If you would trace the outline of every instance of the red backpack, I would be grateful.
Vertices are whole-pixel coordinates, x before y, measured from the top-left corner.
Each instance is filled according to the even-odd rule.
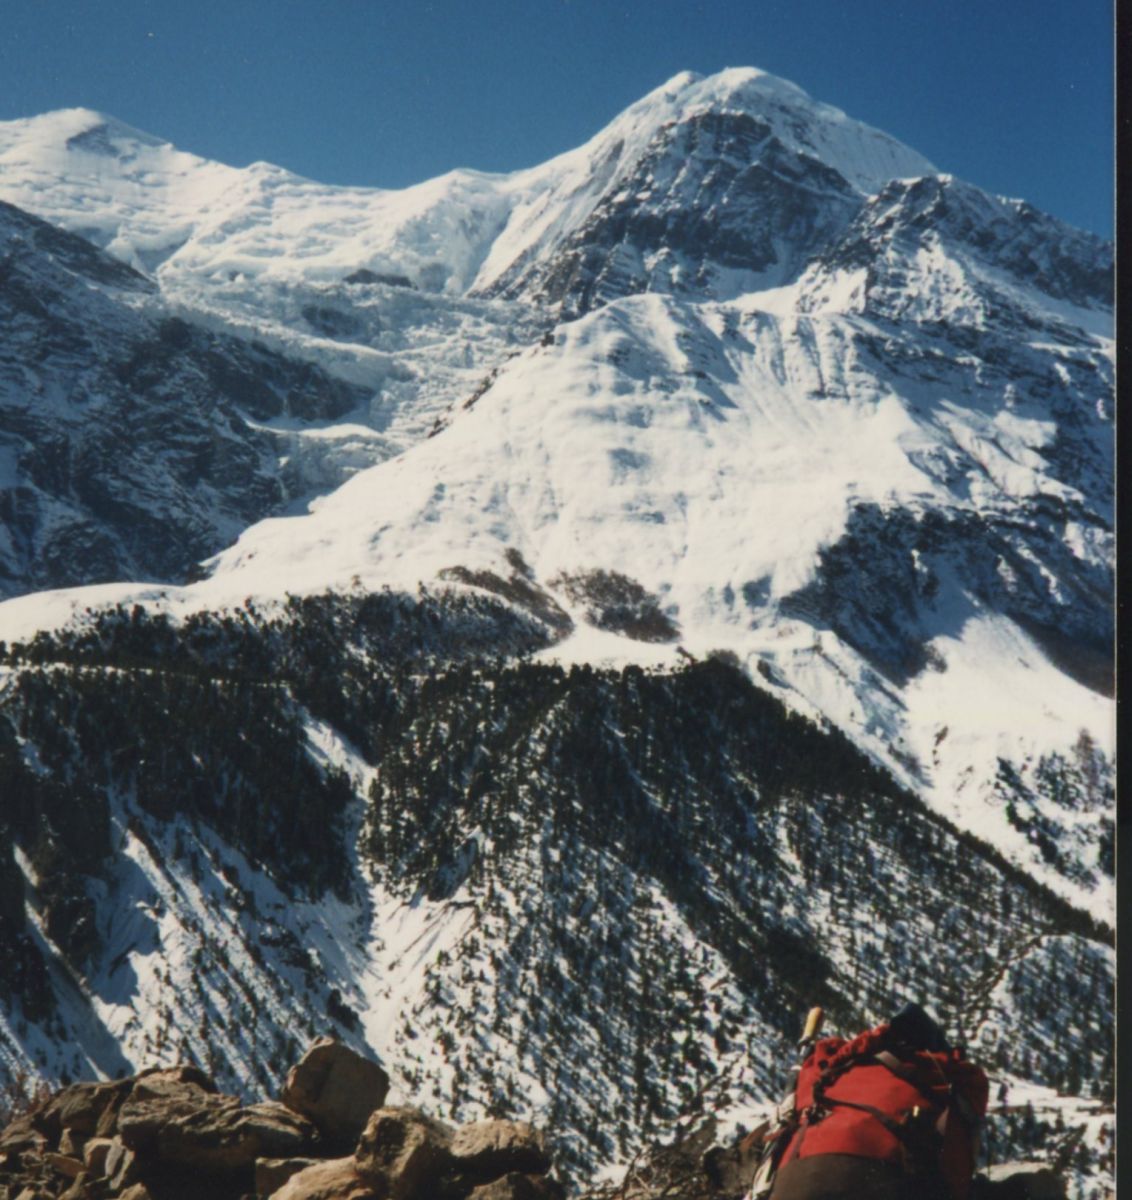
[[[906,1048],[891,1037],[886,1023],[849,1041],[834,1037],[819,1040],[800,1068],[795,1095],[793,1131],[776,1163],[780,1170],[794,1159],[824,1154],[842,1154],[877,1159],[901,1166],[908,1174],[943,1178],[953,1200],[968,1200],[975,1167],[978,1127],[987,1110],[988,1082],[985,1073],[955,1050],[940,1053]]]

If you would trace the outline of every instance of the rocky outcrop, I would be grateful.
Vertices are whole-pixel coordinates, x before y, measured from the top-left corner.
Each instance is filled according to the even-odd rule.
[[[326,1037],[316,1042],[288,1075],[283,1100],[249,1104],[219,1092],[211,1078],[192,1065],[147,1071],[115,1082],[73,1084],[40,1103],[0,1131],[0,1200],[190,1200],[206,1195],[212,1200],[276,1197],[289,1200],[562,1200],[564,1189],[546,1175],[551,1165],[541,1134],[528,1124],[491,1119],[455,1129],[412,1107],[379,1107],[390,1085],[382,1067]],[[349,1139],[352,1153],[340,1154],[342,1139]]]
[[[520,258],[490,290],[506,297],[532,294],[572,319],[617,298],[647,291],[724,295],[738,273],[779,286],[796,276],[814,249],[838,238],[860,208],[860,198],[848,181],[832,167],[783,143],[767,121],[746,112],[701,111],[658,130],[620,185],[603,197],[583,223],[550,254],[531,262]]]
[[[118,1131],[124,1145],[144,1161],[164,1168],[197,1170],[212,1174],[252,1170],[257,1158],[294,1156],[317,1146],[318,1134],[313,1124],[279,1103],[270,1102],[244,1106],[236,1097],[203,1094],[193,1097],[170,1097],[126,1102],[118,1117]]]
[[[409,1106],[378,1107],[369,1113],[352,1153],[340,1154],[312,1120],[280,1102],[249,1104],[218,1092],[212,1080],[194,1065],[148,1071],[113,1083],[74,1083],[0,1129],[0,1200],[239,1200],[565,1200],[566,1188],[549,1174],[551,1163],[542,1132],[527,1123],[493,1119],[453,1127]],[[746,1194],[757,1165],[756,1137],[721,1139],[715,1118],[702,1117],[680,1126],[674,1140],[644,1146],[620,1180],[582,1193],[582,1200],[735,1200]],[[352,1077],[370,1083],[369,1097],[387,1092],[388,1080],[380,1066],[328,1038],[316,1041],[290,1073],[284,1092],[289,1104],[300,1094],[316,1112],[339,1112],[328,1100]],[[999,1163],[975,1178],[974,1200],[1066,1200],[1065,1173],[1043,1161]]]
[[[332,1144],[351,1147],[357,1143],[371,1114],[383,1104],[389,1088],[389,1077],[379,1065],[331,1038],[323,1038],[316,1042],[289,1072],[281,1098],[288,1107],[312,1121]]]
[[[355,1157],[359,1170],[380,1192],[394,1200],[407,1200],[421,1191],[426,1180],[443,1174],[450,1168],[452,1131],[444,1124],[410,1108],[384,1108],[373,1114],[359,1142]]]
[[[275,1200],[382,1200],[383,1194],[359,1174],[354,1157],[348,1156],[343,1158],[318,1162],[291,1176],[285,1185],[276,1191],[265,1193]]]

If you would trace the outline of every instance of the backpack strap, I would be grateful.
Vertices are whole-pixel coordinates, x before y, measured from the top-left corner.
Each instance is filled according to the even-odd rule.
[[[862,1063],[871,1061],[883,1066],[893,1074],[916,1089],[933,1108],[944,1107],[950,1103],[955,1094],[955,1089],[935,1058],[930,1060],[935,1068],[940,1080],[935,1091],[921,1081],[920,1073],[913,1064],[902,1060],[889,1050],[881,1050],[868,1057],[857,1060]],[[946,1095],[940,1095],[944,1090]]]

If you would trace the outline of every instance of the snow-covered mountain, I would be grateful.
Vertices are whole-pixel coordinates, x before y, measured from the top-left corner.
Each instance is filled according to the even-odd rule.
[[[948,1012],[1005,1070],[1058,1087],[1053,1060],[1010,1061],[1000,1033],[1008,1023],[1046,1039],[1037,962],[1085,980],[1100,1022],[1074,1028],[1087,1082],[1102,1079],[1112,885],[1112,247],[1016,201],[988,195],[773,75],[675,76],[578,149],[510,176],[460,171],[400,192],[325,187],[262,163],[241,170],[207,162],[85,109],[0,126],[0,306],[0,490],[8,602],[0,606],[0,637],[13,645],[0,681],[13,732],[0,757],[23,802],[0,931],[27,963],[23,993],[65,998],[7,1022],[5,1060],[81,1072],[166,1052],[176,1027],[193,1053],[223,1057],[244,1087],[266,1046],[240,1043],[237,993],[271,998],[259,1041],[328,1010],[413,1083],[435,1080],[439,1107],[475,1105],[476,1082],[509,1111],[549,1105],[579,1163],[626,1153],[647,1121],[669,1115],[740,1034],[761,1054],[780,1046],[807,991],[824,989],[846,1023],[875,1016],[918,984],[969,986]],[[83,781],[100,849],[56,896],[51,855],[73,858],[54,791]],[[651,958],[690,1035],[655,1064],[635,1061],[663,1024],[643,964]],[[131,728],[88,723],[111,695],[147,725],[145,766],[131,764]],[[315,823],[277,826],[262,799],[284,787],[290,771]],[[276,760],[249,759],[218,723],[199,730],[199,708],[213,706]],[[887,838],[881,879],[846,884],[840,867]],[[897,949],[951,928],[957,948],[932,966]],[[600,974],[593,934],[622,943],[621,984]],[[272,984],[306,953],[317,954],[303,995]],[[741,719],[760,722],[784,764],[744,746]],[[81,1048],[72,1064],[52,1055],[52,1020]],[[87,563],[56,530],[80,527],[82,545],[110,547]],[[831,769],[807,775],[785,764],[824,752]],[[565,1051],[596,1038],[586,1079]],[[832,827],[843,845],[814,858],[808,846]],[[672,838],[634,840],[661,818]],[[754,957],[772,964],[764,987],[749,968]],[[254,930],[268,905],[275,944]],[[185,585],[186,556],[210,557]],[[13,898],[28,887],[28,931]],[[756,1070],[748,1097],[773,1090]],[[91,936],[67,941],[80,913]]]
[[[201,558],[229,543],[247,525],[328,482],[310,448],[329,421],[338,422],[368,401],[367,391],[247,341],[208,332],[173,315],[151,280],[80,239],[0,201],[0,317],[4,331],[0,352],[0,472],[3,524],[0,536],[0,594],[150,575],[184,580]],[[348,468],[341,436],[329,480],[338,481]]]

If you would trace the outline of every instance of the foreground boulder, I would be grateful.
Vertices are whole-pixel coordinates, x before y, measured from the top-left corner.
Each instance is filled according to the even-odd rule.
[[[502,1120],[486,1120],[460,1127],[452,1137],[450,1151],[461,1173],[485,1180],[493,1180],[508,1174],[541,1175],[550,1169],[550,1161],[542,1135],[529,1124]]]
[[[564,1200],[566,1190],[557,1181],[547,1176],[511,1173],[503,1177],[475,1188],[469,1195],[468,1200]]]
[[[216,1085],[207,1074],[194,1065],[181,1065],[174,1068],[145,1070],[133,1079],[133,1086],[127,1091],[131,1100],[174,1098],[191,1098],[204,1094],[217,1094]]]
[[[370,1115],[383,1105],[389,1089],[389,1079],[385,1071],[375,1062],[360,1055],[343,1044],[330,1038],[323,1038],[313,1044],[300,1061],[289,1072],[280,1098],[285,1105],[313,1122],[332,1145],[343,1148],[353,1148],[363,1132]]]
[[[203,1093],[193,1096],[176,1096],[126,1101],[118,1115],[118,1130],[122,1143],[137,1156],[143,1167],[179,1168],[209,1173],[227,1173],[252,1170],[258,1157],[282,1158],[300,1155],[317,1144],[318,1134],[311,1122],[281,1104],[270,1102],[243,1106],[235,1097]]]
[[[383,1193],[379,1192],[358,1173],[353,1156],[316,1163],[293,1175],[279,1190],[268,1193],[273,1200],[383,1200]]]
[[[105,1129],[133,1086],[133,1079],[106,1083],[77,1083],[64,1088],[30,1116],[34,1126],[55,1145],[65,1129],[83,1136],[95,1136]]]
[[[453,1132],[450,1127],[412,1108],[381,1108],[372,1114],[360,1139],[354,1156],[358,1172],[381,1196],[394,1200],[414,1200],[422,1194],[426,1184],[435,1183],[450,1173],[453,1162],[451,1151]]]
[[[64,1088],[0,1130],[0,1200],[287,1200],[564,1200],[565,1188],[548,1176],[550,1162],[542,1134],[527,1123],[489,1119],[454,1128],[412,1107],[373,1106],[388,1090],[388,1079],[381,1067],[328,1038],[314,1044],[287,1078],[286,1102],[246,1103],[218,1092],[213,1081],[195,1065],[153,1069],[113,1083],[81,1083]],[[352,1154],[340,1149],[347,1136]]]

